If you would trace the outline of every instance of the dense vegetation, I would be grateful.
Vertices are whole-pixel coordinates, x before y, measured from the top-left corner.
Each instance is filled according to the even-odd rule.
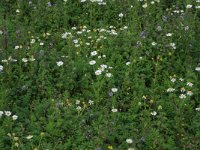
[[[118,150],[200,150],[200,63],[200,19],[200,0],[64,0],[0,0],[0,112],[0,149],[7,150]]]

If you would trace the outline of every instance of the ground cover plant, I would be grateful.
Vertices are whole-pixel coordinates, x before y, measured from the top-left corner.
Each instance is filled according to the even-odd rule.
[[[0,149],[5,150],[200,150],[200,49],[200,0],[50,0],[0,0],[0,119]]]

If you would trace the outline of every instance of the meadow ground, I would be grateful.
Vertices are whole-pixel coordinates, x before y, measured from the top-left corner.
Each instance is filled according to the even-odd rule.
[[[200,0],[50,0],[0,0],[0,150],[200,150],[200,63],[200,16]]]

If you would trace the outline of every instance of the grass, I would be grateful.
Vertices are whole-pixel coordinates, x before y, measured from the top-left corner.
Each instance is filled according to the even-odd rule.
[[[5,150],[71,150],[166,150],[198,150],[200,146],[200,104],[199,99],[200,79],[198,63],[200,62],[199,42],[200,22],[200,2],[188,0],[178,1],[166,1],[156,0],[152,1],[110,0],[97,1],[65,0],[49,1],[45,0],[39,1],[35,0],[27,1],[1,0],[0,6],[0,60],[0,149]]]

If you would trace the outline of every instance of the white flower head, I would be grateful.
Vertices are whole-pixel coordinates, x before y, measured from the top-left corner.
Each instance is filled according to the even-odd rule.
[[[76,110],[81,111],[82,110],[81,106],[77,106]]]
[[[115,93],[119,90],[117,88],[113,88],[110,90],[114,93]]]
[[[200,67],[196,67],[195,69],[196,71],[200,71]]]
[[[29,140],[34,137],[31,135],[29,135],[25,138]]]
[[[112,74],[110,73],[106,73],[106,77],[110,78],[111,76],[112,78]]]
[[[97,63],[95,62],[97,61],[93,60],[88,63],[91,65],[93,65]]]
[[[131,64],[131,62],[126,62],[126,64],[127,66]]]
[[[0,67],[0,72],[3,71],[4,68],[1,64]]]
[[[95,104],[94,103],[94,101],[90,100],[87,102],[91,105]]]
[[[22,58],[22,61],[25,63],[29,62],[28,61],[28,59],[26,58]]]
[[[64,63],[61,61],[55,62],[57,63],[57,67],[58,65],[59,67],[63,65]]]
[[[119,16],[121,18],[124,16],[123,13],[120,13]]]
[[[98,70],[95,71],[95,75],[101,75],[102,73],[102,71],[98,69]]]
[[[156,116],[158,114],[156,113],[158,112],[155,111],[151,112],[152,117],[153,116]]]
[[[193,5],[189,4],[185,7],[189,9],[190,8],[192,8],[192,6]]]
[[[11,112],[10,111],[6,111],[4,112],[6,116],[10,116],[11,114]]]
[[[193,85],[193,83],[189,82],[187,82],[187,85],[190,87],[194,86]]]
[[[132,144],[133,142],[133,140],[131,139],[126,139],[126,141],[128,144]]]
[[[111,108],[113,109],[111,111],[115,113],[116,112],[119,110],[115,108]]]
[[[17,120],[18,116],[16,115],[14,115],[12,116],[13,120]]]
[[[184,94],[180,94],[179,98],[181,99],[185,99],[186,97],[186,95]]]
[[[92,53],[91,51],[91,56],[96,56],[97,55],[97,51],[93,51]]]

